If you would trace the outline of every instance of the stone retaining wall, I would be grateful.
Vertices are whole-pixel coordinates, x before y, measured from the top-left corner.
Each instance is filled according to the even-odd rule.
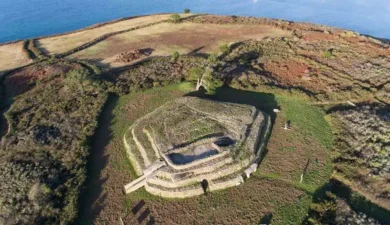
[[[241,176],[237,176],[237,177],[232,179],[217,183],[210,182],[212,183],[209,186],[210,191],[214,191],[224,189],[231,187],[237,186],[244,182],[243,178]]]
[[[143,171],[141,167],[136,159],[135,155],[134,155],[130,146],[126,139],[126,133],[123,138],[124,145],[129,159],[134,169],[136,174],[139,176],[143,174]]]
[[[198,196],[204,194],[204,193],[203,189],[202,189],[199,184],[199,188],[189,189],[188,190],[176,191],[163,190],[156,187],[148,184],[149,183],[146,183],[145,188],[149,193],[162,197],[167,198],[185,198],[189,197]]]
[[[172,188],[176,188],[188,185],[195,182],[200,182],[205,179],[207,180],[211,180],[216,179],[222,176],[226,176],[230,174],[234,173],[242,169],[242,165],[238,164],[233,164],[228,167],[221,170],[212,171],[205,174],[197,174],[193,176],[177,181],[169,181],[160,179],[157,177],[153,177],[147,180],[150,184],[151,183],[162,186]]]

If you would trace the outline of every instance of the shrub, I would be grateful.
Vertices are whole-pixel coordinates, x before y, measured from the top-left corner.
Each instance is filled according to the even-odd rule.
[[[179,14],[172,14],[171,17],[171,21],[174,23],[179,23],[181,20],[181,18]]]
[[[205,69],[198,67],[192,67],[194,68],[190,68],[189,73],[188,80],[195,80],[195,81],[201,78],[201,76],[205,73]]]
[[[332,57],[332,51],[330,50],[328,50],[324,52],[323,55],[324,58],[328,58]]]
[[[248,55],[244,55],[239,59],[239,63],[243,65],[245,65],[249,63],[249,59]]]
[[[190,9],[186,8],[185,10],[184,8],[184,13],[188,14],[189,13],[191,12]]]
[[[223,82],[222,80],[215,77],[213,73],[208,71],[204,76],[203,79],[203,84],[204,88],[208,91],[206,93],[210,95],[216,94],[215,93],[217,88],[223,86]]]
[[[220,46],[220,49],[223,54],[226,54],[230,52],[230,47],[226,44],[224,44]]]
[[[175,51],[172,55],[172,59],[171,57],[172,61],[176,62],[179,58],[180,56],[179,52]]]
[[[208,62],[208,63],[212,64],[216,64],[218,62],[218,58],[217,55],[213,54],[210,54],[207,60]]]

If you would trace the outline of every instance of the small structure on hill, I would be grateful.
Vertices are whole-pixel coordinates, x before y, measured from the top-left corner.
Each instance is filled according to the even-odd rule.
[[[147,191],[155,195],[164,197],[183,198],[198,195],[205,193],[204,183],[208,184],[207,191],[213,191],[238,185],[244,182],[243,177],[248,177],[257,169],[262,151],[270,129],[271,121],[268,115],[251,106],[238,104],[220,102],[191,97],[185,97],[170,102],[162,106],[151,113],[137,120],[127,131],[124,136],[124,142],[130,160],[136,172],[139,177],[125,186],[125,192],[130,193],[144,186]]]

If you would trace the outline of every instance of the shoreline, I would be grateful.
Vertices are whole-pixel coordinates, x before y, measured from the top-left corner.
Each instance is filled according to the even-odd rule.
[[[129,16],[94,24],[83,28],[65,32],[48,35],[39,36],[31,38],[24,39],[20,39],[6,42],[0,43],[0,47],[6,45],[13,44],[24,41],[29,40],[34,40],[50,38],[63,36],[85,31],[94,29],[119,22],[139,18],[158,15],[163,15],[176,14],[167,12],[166,13],[146,14],[143,15]],[[235,16],[241,18],[250,18],[263,19],[275,22],[283,22],[297,25],[301,25],[314,28],[319,28],[335,30],[344,31],[350,31],[358,34],[365,37],[376,40],[373,42],[378,42],[378,41],[382,44],[386,45],[390,45],[390,38],[385,38],[377,37],[370,35],[366,34],[362,34],[355,31],[339,27],[331,26],[322,24],[318,24],[310,22],[298,21],[294,21],[282,19],[265,17],[249,16]],[[199,14],[195,13],[192,15],[203,15],[222,16],[231,17],[236,15],[223,15],[219,14],[199,13]],[[183,13],[176,13],[181,14]]]
[[[219,16],[226,17],[249,18],[253,18],[268,21],[276,23],[270,26],[281,27],[278,23],[288,23],[288,27],[293,25],[298,26],[302,26],[300,30],[314,31],[323,29],[323,30],[343,32],[352,32],[361,36],[365,37],[369,42],[377,44],[383,47],[390,47],[390,39],[377,37],[370,35],[366,34],[362,34],[355,31],[342,28],[322,24],[318,24],[309,22],[298,21],[294,21],[282,19],[264,17],[248,16],[222,15],[220,14],[198,13],[191,13],[192,15],[205,16]],[[3,46],[23,42],[27,40],[37,40],[56,37],[64,36],[80,32],[96,29],[104,26],[109,25],[128,20],[145,17],[152,16],[163,15],[176,14],[174,13],[170,13],[165,13],[147,14],[141,15],[124,17],[99,23],[94,24],[83,28],[56,34],[47,35],[39,36],[33,38],[25,39],[21,39],[0,43],[0,47]],[[177,14],[183,14],[182,12]],[[293,31],[295,29],[289,29]],[[250,23],[246,25],[251,25]]]
[[[159,15],[164,15],[173,14],[171,13],[159,13],[157,14],[149,14],[133,16],[124,17],[99,23],[94,24],[83,28],[65,32],[63,33],[59,33],[48,35],[39,36],[31,38],[23,39],[19,39],[11,41],[0,43],[0,46],[21,42],[26,40],[41,39],[56,37],[67,35],[84,31],[90,30],[101,27],[107,25],[113,24],[118,22],[139,18],[150,16]]]

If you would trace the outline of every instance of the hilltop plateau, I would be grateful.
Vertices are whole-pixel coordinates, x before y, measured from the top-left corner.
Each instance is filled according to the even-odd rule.
[[[282,224],[390,224],[390,47],[388,42],[343,29],[319,25],[264,18],[210,15],[185,13],[131,17],[96,25],[68,33],[0,44],[0,224]],[[125,185],[132,182],[137,186],[134,190]],[[147,180],[138,188],[137,179],[142,180]],[[232,185],[217,185],[232,180]],[[209,187],[205,188],[203,180],[208,180]],[[147,170],[156,165],[159,170]]]

